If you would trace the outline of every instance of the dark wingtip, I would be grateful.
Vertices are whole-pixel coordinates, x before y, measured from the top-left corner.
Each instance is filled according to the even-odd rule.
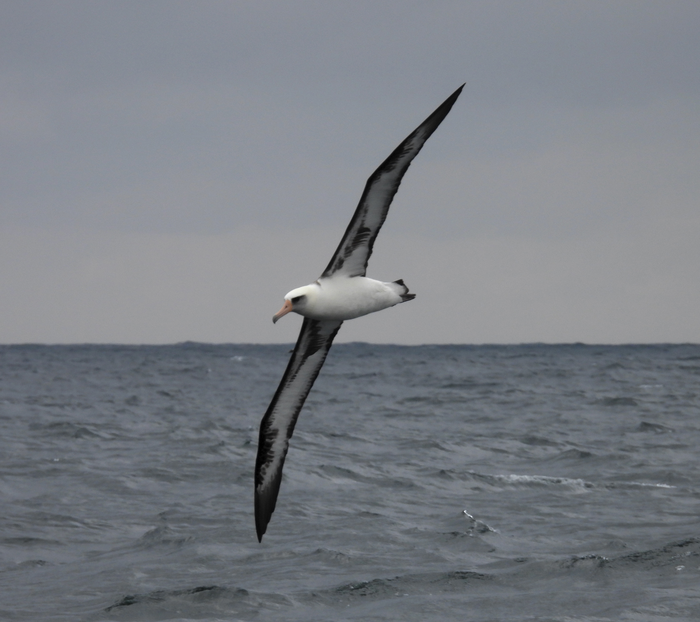
[[[465,82],[448,97],[434,112],[429,119],[432,117],[439,119],[435,127],[441,123],[441,122],[447,115],[458,98],[467,82]]]
[[[269,516],[265,521],[258,511],[257,495],[256,494],[255,515],[255,521],[257,538],[259,543],[261,543],[263,536],[266,532],[267,524],[269,521]]]
[[[267,487],[255,488],[254,508],[256,531],[259,543],[261,542],[275,509],[281,481],[281,467]],[[256,467],[256,474],[260,472]]]
[[[269,501],[263,493],[255,492],[255,520],[256,532],[259,543],[261,543],[272,515],[274,508],[274,501],[271,509],[269,506]]]

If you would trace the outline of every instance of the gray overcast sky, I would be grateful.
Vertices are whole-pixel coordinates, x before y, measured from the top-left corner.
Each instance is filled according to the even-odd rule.
[[[346,323],[337,340],[404,343],[633,342],[700,342],[700,2],[692,1],[363,1],[45,1],[0,4],[0,343],[47,342],[171,343],[186,340],[217,342],[289,342],[295,340],[301,318],[290,315],[273,327],[271,318],[288,290],[316,279],[336,247],[371,172],[417,124],[462,83],[467,83],[461,98],[410,168],[376,244],[368,275],[383,280],[402,278],[418,296],[414,302]]]

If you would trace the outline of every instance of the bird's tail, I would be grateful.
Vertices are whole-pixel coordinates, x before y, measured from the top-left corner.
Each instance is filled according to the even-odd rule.
[[[396,292],[400,295],[402,302],[413,300],[416,296],[415,294],[409,293],[409,288],[407,287],[402,279],[400,279],[393,282],[393,284],[400,286],[400,290]]]

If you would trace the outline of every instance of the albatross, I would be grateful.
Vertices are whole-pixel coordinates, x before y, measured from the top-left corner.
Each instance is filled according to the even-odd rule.
[[[304,317],[299,336],[281,381],[261,422],[255,470],[255,519],[257,536],[260,543],[275,509],[281,482],[283,467],[297,418],[332,345],[333,340],[344,321],[388,308],[415,298],[401,279],[391,282],[383,282],[366,277],[366,269],[377,236],[404,175],[412,161],[449,112],[463,89],[463,84],[402,142],[368,179],[356,210],[331,260],[319,278],[312,283],[292,290],[284,296],[284,306],[272,317],[275,323],[291,311]]]

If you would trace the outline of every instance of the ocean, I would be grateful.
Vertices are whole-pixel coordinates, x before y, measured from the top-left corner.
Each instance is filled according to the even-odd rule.
[[[261,545],[256,540],[253,513],[253,475],[259,422],[285,369],[291,345],[214,345],[187,343],[169,346],[43,345],[0,345],[0,621],[346,621],[516,621],[700,620],[700,345],[637,345],[393,346],[356,343],[334,345],[296,426],[275,513]]]

